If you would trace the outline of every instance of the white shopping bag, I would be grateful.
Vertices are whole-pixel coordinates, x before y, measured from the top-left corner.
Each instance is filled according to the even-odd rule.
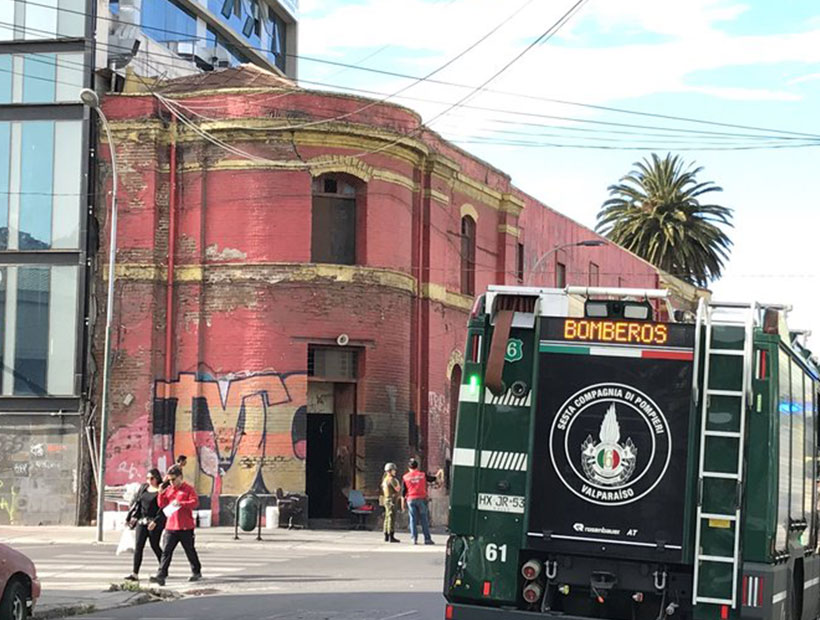
[[[135,531],[127,527],[123,531],[116,551],[116,555],[128,552],[134,552],[136,542]]]

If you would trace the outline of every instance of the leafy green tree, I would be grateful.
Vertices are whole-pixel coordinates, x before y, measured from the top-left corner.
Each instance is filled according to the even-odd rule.
[[[686,163],[678,156],[667,155],[662,159],[654,152],[651,157],[633,164],[634,169],[609,188],[610,198],[604,202],[598,214],[596,230],[618,244],[663,270],[693,284],[703,286],[720,276],[732,244],[723,227],[732,227],[732,209],[714,204],[702,204],[703,197],[723,189],[711,182],[700,182],[695,178],[703,169]]]

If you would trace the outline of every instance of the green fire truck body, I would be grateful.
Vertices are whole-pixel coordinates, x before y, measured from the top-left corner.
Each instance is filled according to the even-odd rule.
[[[798,334],[787,331],[785,306],[701,301],[696,315],[666,309],[666,291],[625,289],[548,289],[496,286],[477,299],[469,322],[452,460],[449,528],[444,590],[447,620],[571,618],[734,620],[740,618],[775,620],[816,620],[820,611],[820,565],[816,482],[818,366]],[[665,313],[680,320],[655,320]]]

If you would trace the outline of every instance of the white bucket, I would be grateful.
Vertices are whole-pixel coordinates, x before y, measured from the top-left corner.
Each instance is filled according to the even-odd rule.
[[[203,528],[208,528],[212,527],[212,515],[210,510],[197,510],[198,527]]]
[[[277,529],[279,526],[279,510],[278,506],[267,506],[265,512],[265,522],[266,520],[265,529]]]

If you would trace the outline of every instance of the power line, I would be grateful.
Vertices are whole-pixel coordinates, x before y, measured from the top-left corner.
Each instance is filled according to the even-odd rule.
[[[588,0],[577,0],[572,7],[538,37],[480,85],[474,89],[464,97],[427,121],[427,126],[463,104],[469,99],[506,71],[519,60],[536,46],[548,40],[564,26],[567,22]],[[352,155],[356,157],[378,153],[401,143],[408,137],[412,137],[425,130],[426,126],[422,124],[419,128],[379,148]]]
[[[661,114],[566,100],[485,88],[486,92],[547,102],[563,105],[574,106],[610,112],[665,119],[680,122],[702,124],[728,128],[749,130],[815,138],[820,138],[818,134],[721,122],[704,119]],[[343,62],[296,54],[285,54],[289,57],[307,61],[406,79],[420,80],[420,77],[397,72],[365,67]],[[31,0],[12,0],[14,1],[57,11],[89,17],[88,12],[56,7]],[[207,37],[191,35],[190,33],[165,29],[153,28],[152,30],[180,36],[190,40],[207,40]],[[474,90],[474,86],[441,80],[427,79],[429,83]],[[247,45],[242,47],[267,54],[271,50]],[[116,23],[120,22],[115,18],[98,15],[95,19]],[[10,23],[10,27],[21,28]],[[148,53],[142,50],[140,54]]]
[[[538,143],[523,141],[484,140],[457,137],[448,139],[455,144],[470,144],[500,146],[510,146],[534,148],[572,148],[596,150],[641,151],[648,151],[657,150],[657,145],[628,146],[595,145],[569,144],[550,142]],[[815,147],[820,146],[820,141],[812,143],[793,144],[756,145],[740,146],[702,146],[676,147],[673,151],[734,151],[757,150],[784,149]]]
[[[763,139],[780,140],[805,141],[805,138],[744,134],[675,128],[609,122],[573,117],[566,117],[511,111],[500,109],[465,105],[464,108],[495,112],[504,114],[534,116],[569,122],[642,129],[653,131],[667,131],[700,136],[722,136],[733,139],[746,138],[757,140]],[[489,118],[489,122],[554,129],[566,131],[603,133],[589,128],[549,125]],[[50,54],[31,53],[27,55],[28,60],[56,67],[56,59]],[[610,133],[615,134],[639,135],[643,137],[673,137],[668,134],[651,134],[613,130],[606,130],[605,135]],[[77,84],[39,76],[27,75],[25,79],[32,79],[51,83],[52,82],[78,88]],[[266,132],[278,130],[295,130],[301,126],[287,126],[261,129]],[[434,103],[447,104],[443,101],[409,97],[402,97],[410,100]],[[63,60],[60,64],[73,64],[85,70],[84,63]],[[381,92],[360,89],[348,89],[370,94],[385,95]],[[187,110],[203,118],[208,118],[196,112],[192,107],[186,107]],[[346,88],[339,85],[316,83],[321,86]],[[498,133],[517,133],[494,130]],[[304,92],[301,88],[291,92]],[[533,135],[531,131],[523,135]],[[11,72],[0,68],[2,72]],[[329,122],[334,119],[325,119]],[[221,108],[225,106],[213,106]]]
[[[720,135],[727,137],[726,142],[708,142],[692,145],[691,141],[665,139],[660,142],[644,141],[642,147],[628,144],[624,146],[572,144],[552,142],[535,142],[523,140],[507,140],[495,139],[491,136],[461,136],[450,134],[447,138],[456,144],[476,144],[502,146],[574,148],[589,148],[601,150],[651,150],[661,146],[675,144],[674,150],[687,151],[742,150],[778,148],[797,148],[818,145],[814,142],[806,143],[806,139],[801,140],[790,137],[772,137],[725,133]],[[491,130],[495,133],[543,137],[553,137],[577,140],[587,140],[598,139],[604,142],[619,142],[618,138],[608,136],[609,132],[596,132],[603,135],[593,136],[577,136],[558,134],[544,134],[498,130]],[[595,129],[555,126],[532,123],[517,123],[495,119],[489,119],[495,122],[515,125],[520,124],[566,131],[580,131],[595,132]],[[207,121],[217,120],[202,115],[192,108],[165,97],[165,107],[172,105],[179,116],[181,108]],[[218,144],[232,150],[233,154],[259,161],[274,161],[237,150],[223,141]],[[742,146],[728,141],[731,138],[738,139],[744,137],[759,140],[755,146]],[[79,85],[58,80],[30,75],[25,78],[51,83],[57,83],[75,87]],[[268,132],[278,130],[299,130],[302,125],[284,127],[258,128],[258,130]],[[639,134],[635,132],[620,132],[651,138],[664,138],[663,134]],[[200,128],[191,129],[208,140],[214,137]],[[32,59],[36,62],[51,64],[48,60]],[[1,73],[13,73],[8,70],[0,69]],[[784,144],[777,144],[781,141],[791,141]],[[585,119],[578,119],[579,123]],[[701,132],[694,132],[696,136]],[[709,134],[718,132],[705,132]],[[253,130],[257,128],[247,128]]]
[[[371,102],[364,106],[329,119],[323,119],[300,124],[294,127],[287,127],[286,130],[296,130],[339,121],[361,113],[377,105],[383,104],[392,98],[400,95],[416,85],[429,79],[453,64],[462,58],[489,38],[513,19],[536,0],[526,0],[521,6],[506,18],[497,24],[488,32],[476,40],[455,56],[424,76],[416,79],[415,81],[378,101]]]

